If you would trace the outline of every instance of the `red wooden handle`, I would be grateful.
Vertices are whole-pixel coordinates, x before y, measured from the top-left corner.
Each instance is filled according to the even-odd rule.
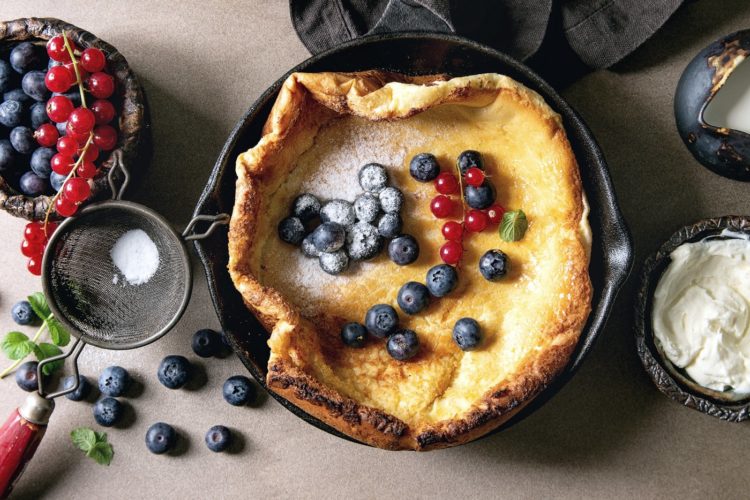
[[[22,416],[18,409],[15,409],[0,430],[0,498],[6,498],[10,493],[15,483],[34,454],[48,426],[31,422]]]

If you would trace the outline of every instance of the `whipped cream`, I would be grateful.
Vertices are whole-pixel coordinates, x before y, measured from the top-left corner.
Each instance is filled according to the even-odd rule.
[[[731,390],[738,393],[750,393],[750,242],[745,235],[724,232],[727,239],[707,239],[693,243],[685,243],[674,250],[671,255],[672,260],[659,281],[654,294],[652,320],[654,335],[661,343],[666,357],[676,366],[682,368],[696,382],[702,386],[719,391]]]

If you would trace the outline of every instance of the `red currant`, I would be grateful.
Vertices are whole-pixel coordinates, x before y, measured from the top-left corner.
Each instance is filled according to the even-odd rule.
[[[57,148],[58,152],[64,155],[72,157],[77,153],[79,148],[78,143],[73,137],[69,136],[63,136],[58,139],[57,144]]]
[[[48,70],[45,78],[45,82],[48,89],[53,92],[63,93],[67,91],[74,82],[74,78],[72,77],[69,69],[64,66],[54,66]]]
[[[84,161],[93,162],[98,158],[99,154],[99,148],[95,144],[91,143],[86,149],[85,152],[81,152],[80,156],[83,156]]]
[[[67,121],[69,116],[74,109],[74,106],[72,102],[68,97],[60,95],[52,96],[47,103],[46,107],[47,115],[53,122],[60,123]]]
[[[55,209],[58,214],[64,217],[69,217],[73,215],[77,211],[78,205],[73,202],[69,200],[64,196],[58,196],[55,202]]]
[[[102,150],[107,151],[113,150],[117,143],[117,132],[111,125],[102,125],[94,128],[94,138],[92,142]]]
[[[42,146],[47,147],[51,147],[55,146],[59,136],[59,132],[55,126],[49,123],[42,124],[35,132],[34,136],[38,143]]]
[[[112,121],[115,116],[115,109],[113,104],[107,100],[100,99],[93,102],[90,106],[91,111],[94,113],[97,125],[103,125]]]
[[[84,146],[90,137],[90,133],[79,134],[72,129],[69,121],[66,125],[66,135],[72,138],[77,142],[79,146]]]
[[[70,56],[65,46],[63,36],[58,35],[53,37],[47,42],[46,49],[49,56],[52,60],[65,63],[71,61]]]
[[[97,168],[95,164],[89,161],[84,160],[77,168],[77,172],[78,176],[84,179],[90,179],[94,177],[97,172]]]
[[[94,48],[86,48],[80,56],[80,63],[86,71],[93,73],[102,71],[104,69],[106,62],[106,58],[104,54],[100,49]]]
[[[476,232],[480,232],[484,230],[487,226],[488,222],[488,215],[481,211],[476,209],[473,209],[466,212],[464,224],[469,231]]]
[[[26,257],[38,257],[42,255],[44,250],[44,243],[36,243],[23,240],[21,244],[21,253]]]
[[[459,185],[455,177],[452,173],[448,172],[444,172],[439,174],[435,181],[435,187],[438,192],[445,195],[457,193],[459,189]]]
[[[438,218],[445,218],[449,216],[453,211],[453,202],[448,196],[442,195],[438,195],[431,201],[430,208],[434,216]]]
[[[43,224],[36,222],[31,222],[25,225],[24,232],[24,239],[31,243],[43,243],[46,239]]]
[[[75,162],[71,156],[63,155],[62,153],[58,153],[51,157],[50,164],[53,171],[60,175],[68,175],[73,168]]]
[[[459,223],[455,221],[447,221],[442,228],[442,233],[444,237],[448,240],[455,241],[461,241],[463,234],[463,226]]]
[[[42,260],[41,256],[30,257],[27,263],[27,268],[30,273],[36,276],[41,276],[41,268]]]
[[[79,107],[72,111],[68,119],[68,124],[73,131],[77,134],[87,134],[93,130],[95,123],[95,117],[93,112],[87,108]]]
[[[114,91],[115,85],[113,77],[103,72],[94,72],[87,80],[87,86],[90,93],[97,99],[105,99],[111,96]]]
[[[50,236],[55,232],[58,226],[58,224],[53,222],[48,222],[46,226],[45,236],[48,238]]]
[[[78,203],[85,201],[89,197],[91,190],[87,180],[77,177],[73,177],[65,181],[62,189],[64,197],[71,202]]]
[[[440,251],[440,256],[443,261],[447,264],[454,265],[460,261],[463,251],[461,244],[455,241],[447,241],[441,246]]]
[[[490,223],[495,224],[499,224],[502,220],[505,212],[505,208],[498,204],[493,204],[488,208],[486,212]]]
[[[477,187],[481,186],[484,181],[485,177],[483,171],[476,167],[471,167],[466,171],[465,177],[466,183],[473,187]]]
[[[71,80],[72,78],[73,83],[79,83],[79,77],[81,82],[85,81],[88,77],[89,73],[83,69],[80,63],[77,64],[78,73],[76,73],[76,69],[74,63],[70,63],[64,65],[66,69],[70,72]]]

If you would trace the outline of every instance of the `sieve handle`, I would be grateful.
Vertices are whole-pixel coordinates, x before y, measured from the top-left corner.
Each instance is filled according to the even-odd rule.
[[[230,220],[230,215],[225,213],[214,215],[198,215],[192,218],[186,227],[182,234],[183,238],[187,241],[201,240],[207,238],[215,231],[217,227],[228,224]],[[195,233],[194,230],[197,224],[202,222],[209,222],[211,223],[207,230],[202,233]]]
[[[121,200],[128,185],[130,180],[130,175],[128,170],[125,166],[122,157],[122,151],[119,149],[112,154],[112,165],[108,173],[107,178],[112,194],[112,200]],[[118,170],[122,172],[123,176],[123,181],[118,190],[114,178]]]
[[[48,421],[54,407],[54,401],[41,397],[38,393],[32,392],[20,408],[15,409],[0,430],[0,498],[7,498],[10,494],[12,489],[36,451],[46,431]]]

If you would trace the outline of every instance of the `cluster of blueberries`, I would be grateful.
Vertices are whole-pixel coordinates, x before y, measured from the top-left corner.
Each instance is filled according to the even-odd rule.
[[[335,275],[347,270],[350,262],[371,259],[380,253],[389,239],[388,250],[389,257],[398,265],[407,265],[418,259],[419,247],[414,236],[402,234],[403,221],[400,214],[404,199],[403,193],[397,188],[389,185],[386,169],[381,164],[371,163],[361,167],[358,175],[359,183],[364,192],[356,197],[353,203],[340,199],[334,199],[323,204],[318,198],[309,193],[301,194],[294,200],[290,216],[283,219],[278,226],[278,235],[283,241],[300,247],[305,256],[319,259],[320,266],[327,273]]]
[[[132,382],[129,372],[120,366],[109,366],[103,370],[98,379],[98,389],[102,396],[93,404],[93,417],[98,424],[107,427],[115,426],[123,417],[127,407],[117,398],[125,396]],[[160,383],[170,389],[178,389],[188,383],[194,370],[188,358],[177,355],[169,355],[164,358],[158,367],[157,376]],[[237,375],[228,378],[223,385],[223,396],[226,402],[234,406],[244,406],[255,400],[257,393],[255,385],[245,376]],[[205,358],[224,355],[229,348],[222,334],[209,329],[202,329],[195,333],[192,340],[192,348],[196,355]],[[178,434],[172,426],[163,422],[157,422],[148,428],[145,439],[147,448],[155,454],[162,454],[174,449],[178,439]],[[15,374],[15,381],[21,389],[29,392],[38,390],[37,361],[28,361],[19,366]],[[225,451],[232,442],[231,430],[221,424],[210,428],[205,436],[205,443],[210,450],[217,452]],[[27,300],[13,305],[12,316],[15,322],[26,326],[38,320]],[[87,400],[92,393],[92,384],[86,376],[79,375],[77,389],[66,394],[66,398],[73,401]],[[70,390],[75,384],[75,377],[71,375],[63,379],[63,387]]]
[[[34,131],[42,125],[50,122],[46,109],[46,101],[53,95],[48,89],[45,83],[46,68],[60,64],[48,57],[44,47],[28,42],[23,42],[11,47],[10,53],[0,56],[0,91],[2,98],[0,105],[0,174],[5,180],[28,196],[36,196],[50,192],[50,187],[58,191],[66,177],[51,171],[50,159],[57,153],[54,148],[40,147],[34,136]],[[78,106],[81,101],[80,94],[76,91],[63,94]],[[65,134],[65,123],[58,124],[58,129],[61,136]]]

